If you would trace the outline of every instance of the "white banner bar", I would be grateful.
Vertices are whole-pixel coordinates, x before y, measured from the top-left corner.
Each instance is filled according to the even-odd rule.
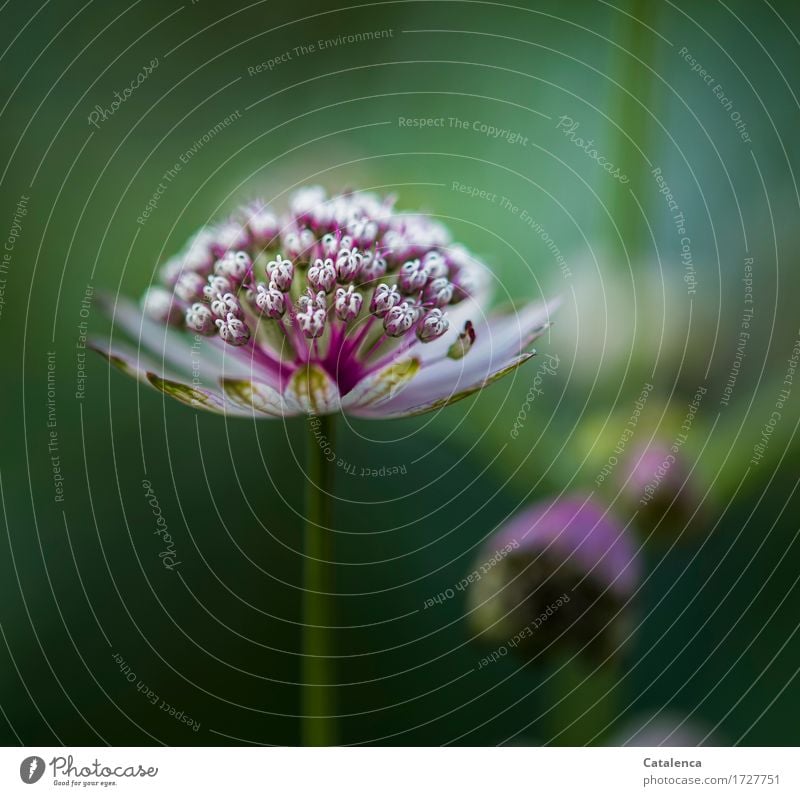
[[[800,767],[796,750],[779,748],[545,748],[523,747],[477,748],[217,748],[83,747],[71,748],[0,748],[0,794],[82,791],[153,794],[215,793],[230,796],[271,793],[339,796],[415,796],[458,793],[507,794],[572,794],[622,796],[635,793],[693,793],[800,794]]]

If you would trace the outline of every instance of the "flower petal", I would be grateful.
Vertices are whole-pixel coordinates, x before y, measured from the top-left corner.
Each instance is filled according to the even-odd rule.
[[[532,352],[526,352],[516,356],[497,370],[490,373],[479,381],[459,389],[454,388],[438,396],[431,390],[428,396],[421,395],[419,390],[414,390],[415,383],[400,396],[376,407],[358,407],[349,409],[349,414],[370,418],[394,418],[418,415],[439,409],[461,400],[491,384],[510,373],[522,364],[536,355]]]
[[[409,352],[421,358],[425,370],[429,364],[436,364],[438,373],[443,380],[458,377],[464,369],[477,375],[481,372],[494,369],[493,362],[499,362],[524,350],[550,326],[550,318],[560,304],[559,298],[546,302],[534,302],[518,311],[512,310],[497,312],[487,318],[478,307],[473,307],[473,314],[463,316],[464,321],[456,325],[451,321],[451,329],[447,334],[432,343],[417,343]],[[472,320],[476,339],[463,364],[445,359],[449,348],[463,330],[465,320]]]
[[[101,305],[114,324],[121,329],[136,343],[149,352],[153,358],[164,363],[156,368],[161,372],[167,366],[184,378],[194,378],[197,370],[201,371],[204,380],[215,385],[222,376],[233,378],[251,378],[255,374],[261,380],[271,383],[276,378],[271,372],[263,372],[248,354],[225,344],[217,337],[208,338],[196,335],[153,321],[144,314],[138,305],[122,296],[114,298],[106,294],[100,294]]]
[[[104,357],[112,365],[127,375],[149,385],[146,372],[157,370],[157,365],[154,360],[133,350],[126,346],[119,344],[112,346],[105,341],[91,339],[86,346]]]
[[[103,341],[90,341],[88,347],[105,357],[109,363],[127,375],[194,408],[220,413],[224,410],[226,414],[234,416],[244,416],[253,412],[247,413],[235,407],[225,407],[223,397],[218,391],[208,389],[196,384],[188,385],[181,381],[179,376],[158,374],[159,366],[151,360],[126,346],[118,345],[110,347]]]
[[[498,354],[502,356],[508,353],[521,351],[548,329],[551,324],[551,318],[562,302],[558,297],[545,302],[536,302],[529,304],[518,311],[512,310],[496,314],[483,323],[475,325],[476,343],[472,352],[483,352],[484,356],[488,354]]]
[[[431,410],[460,399],[495,380],[495,374],[509,372],[528,357],[519,358],[523,350],[549,327],[549,316],[558,302],[552,302],[548,305],[541,303],[531,304],[519,311],[495,315],[476,329],[476,342],[463,359],[453,360],[445,356],[438,361],[424,363],[420,372],[401,394],[385,403],[376,414],[395,416]],[[421,343],[409,350],[415,355],[425,345]],[[374,416],[367,410],[364,416]]]
[[[365,406],[377,406],[397,396],[409,383],[416,376],[420,369],[419,359],[413,358],[392,363],[377,371],[370,374],[357,383],[353,389],[342,399],[342,408]]]
[[[155,357],[162,360],[183,375],[191,375],[191,340],[186,334],[150,319],[145,315],[137,304],[122,296],[114,297],[101,293],[99,297],[100,304],[115,326],[121,329],[139,346],[150,352]],[[216,369],[220,365],[213,353],[210,358]]]
[[[300,366],[291,377],[283,394],[284,399],[291,409],[310,414],[327,414],[338,410],[341,404],[339,389],[331,377],[321,368],[314,364]]]
[[[225,403],[223,396],[219,393],[206,389],[189,385],[181,382],[163,378],[152,372],[147,372],[147,379],[152,386],[170,397],[175,399],[196,409],[201,409],[219,414],[225,414],[237,416],[244,416],[249,413],[237,408],[233,409]]]
[[[222,379],[221,383],[225,396],[237,406],[250,412],[276,417],[290,416],[298,413],[297,409],[291,409],[287,406],[280,393],[267,384],[255,381],[234,379]]]

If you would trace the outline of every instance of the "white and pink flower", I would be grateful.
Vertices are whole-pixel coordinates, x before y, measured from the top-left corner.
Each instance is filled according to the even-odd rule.
[[[161,269],[163,283],[149,290],[140,308],[122,298],[106,303],[116,326],[139,344],[135,349],[107,340],[94,347],[130,375],[192,406],[236,416],[275,417],[340,412],[370,418],[410,416],[446,406],[497,380],[534,356],[529,345],[548,328],[555,303],[532,303],[516,311],[487,315],[492,273],[462,246],[452,245],[446,228],[423,215],[393,212],[393,199],[370,194],[344,193],[328,198],[323,189],[312,186],[295,194],[284,217],[272,212],[263,203],[247,205],[239,215],[194,236],[186,250]]]

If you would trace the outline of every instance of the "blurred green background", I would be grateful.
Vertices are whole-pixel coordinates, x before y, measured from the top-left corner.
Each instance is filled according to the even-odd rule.
[[[141,295],[160,264],[196,229],[257,195],[271,200],[306,182],[398,193],[400,207],[437,214],[496,271],[499,302],[562,294],[566,305],[539,349],[560,357],[517,440],[509,434],[535,374],[536,362],[478,396],[432,416],[382,423],[339,420],[339,448],[358,466],[407,465],[403,477],[367,478],[339,473],[336,510],[337,695],[342,743],[613,743],[621,729],[656,714],[683,717],[720,743],[800,744],[798,666],[797,424],[800,392],[789,397],[761,462],[749,463],[797,340],[800,9],[795,2],[540,2],[518,5],[463,0],[332,5],[327,3],[95,2],[27,3],[11,0],[2,7],[0,234],[13,239],[2,275],[2,529],[0,541],[0,741],[6,744],[298,744],[301,514],[305,428],[302,421],[251,423],[197,414],[112,372],[99,357],[86,359],[85,396],[78,398],[80,322],[94,335],[109,328],[96,303],[82,316],[86,290]],[[531,501],[576,490],[595,491],[625,522],[632,516],[613,488],[594,482],[645,382],[655,385],[647,434],[668,434],[700,385],[708,390],[688,444],[703,509],[678,531],[637,528],[647,575],[634,603],[638,627],[613,680],[587,669],[571,699],[568,678],[509,658],[475,672],[483,651],[466,627],[463,594],[427,611],[423,603],[470,573],[481,542],[508,516]],[[730,401],[722,400],[739,342],[747,257],[753,260],[754,319]],[[162,565],[142,478],[152,484],[182,563],[171,573]],[[624,184],[608,174],[557,127],[564,115],[628,178]],[[96,105],[105,110],[154,58],[152,73],[96,127],[88,121]],[[651,170],[659,167],[686,221],[681,235]],[[466,119],[468,127],[407,128],[399,118]],[[64,500],[56,501],[50,431],[55,429]],[[200,725],[196,730],[150,702],[146,689]],[[384,30],[377,40],[335,44],[336,36]],[[515,143],[481,133],[481,123],[526,138]],[[730,102],[722,101],[691,63],[701,64]],[[138,220],[161,182],[165,186],[151,215]],[[301,56],[296,48],[327,39],[335,43]],[[48,361],[55,363],[53,403],[48,407]],[[496,200],[468,196],[458,184],[496,195]],[[681,259],[683,237],[690,238],[691,270]],[[290,53],[270,69],[258,66]]]

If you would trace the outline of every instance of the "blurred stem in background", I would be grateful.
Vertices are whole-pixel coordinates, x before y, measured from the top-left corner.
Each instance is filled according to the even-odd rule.
[[[648,193],[649,169],[646,157],[651,150],[648,139],[651,128],[651,121],[647,109],[651,107],[654,91],[654,76],[641,63],[651,65],[652,44],[657,36],[647,28],[657,29],[658,20],[657,5],[651,0],[630,0],[627,14],[620,12],[620,23],[615,62],[610,70],[612,79],[619,83],[617,110],[614,120],[620,129],[612,128],[612,139],[615,143],[614,162],[619,163],[630,180],[626,185],[612,179],[611,213],[628,256],[634,262],[641,258],[648,245],[649,234],[642,213],[648,210],[644,198]],[[642,206],[641,212],[631,193]]]
[[[612,660],[596,666],[576,657],[570,660],[560,662],[554,671],[548,690],[553,700],[549,715],[547,738],[550,745],[563,746],[577,746],[596,745],[603,742],[610,728],[619,717],[619,698],[621,688],[618,683],[619,670]]]
[[[327,460],[323,450],[334,446],[335,421],[333,415],[318,417],[319,425],[308,429],[308,448],[305,496],[305,544],[303,569],[302,660],[302,743],[306,746],[328,746],[336,743],[334,725],[332,664],[331,660],[332,590],[333,582],[331,508],[335,466]]]
[[[619,98],[614,119],[618,127],[612,128],[613,160],[621,165],[630,180],[626,185],[611,179],[610,211],[634,271],[643,268],[640,262],[650,244],[650,236],[642,214],[647,212],[650,176],[650,168],[647,159],[652,151],[649,140],[653,124],[647,109],[653,107],[656,77],[643,64],[653,67],[652,54],[658,28],[658,4],[648,0],[632,0],[621,10],[615,62],[610,70],[611,77],[621,88],[613,88]],[[611,661],[594,668],[577,659],[563,663],[554,673],[549,690],[555,704],[549,715],[549,737],[555,745],[581,746],[600,742],[616,719],[620,689],[617,683],[619,668]]]

